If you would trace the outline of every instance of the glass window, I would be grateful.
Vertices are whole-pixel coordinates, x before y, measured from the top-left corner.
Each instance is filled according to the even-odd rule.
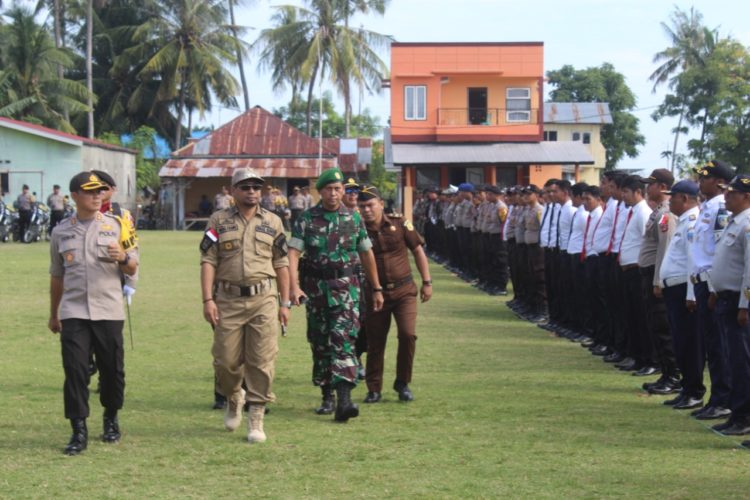
[[[404,86],[405,95],[404,97],[405,113],[405,120],[426,120],[426,86]]]
[[[579,141],[581,138],[581,134],[578,132],[573,132],[572,136],[572,140],[575,141]]]
[[[557,141],[557,131],[544,131],[544,136],[543,140],[546,141]]]
[[[530,88],[508,88],[506,91],[506,122],[529,122],[531,117],[530,96]]]
[[[590,144],[591,142],[591,134],[589,133],[583,133],[582,140],[583,143],[586,144]]]

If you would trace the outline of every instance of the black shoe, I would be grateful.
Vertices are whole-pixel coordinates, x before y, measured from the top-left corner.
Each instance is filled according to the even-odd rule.
[[[682,389],[680,382],[675,379],[669,378],[662,382],[652,386],[647,390],[650,394],[659,395],[666,395],[670,394],[679,393]]]
[[[327,385],[321,386],[322,400],[321,406],[315,409],[315,413],[319,415],[328,415],[333,413],[335,409],[335,397],[333,391],[331,387]]]
[[[596,356],[606,356],[610,354],[610,351],[608,347],[604,345],[600,345],[593,349],[592,348],[591,353]]]
[[[670,377],[662,374],[660,378],[653,382],[644,382],[642,385],[643,390],[648,391],[649,389],[658,385],[664,384],[666,382],[670,379]]]
[[[685,410],[697,408],[703,406],[703,402],[702,398],[684,397],[679,403],[673,405],[673,409],[678,410]]]
[[[624,357],[623,360],[615,364],[614,366],[619,369],[624,369],[624,367],[633,365],[637,362],[631,358],[629,357]]]
[[[589,338],[586,339],[580,342],[582,347],[589,348],[589,347],[593,347],[595,346],[595,342],[593,339]]]
[[[508,291],[505,289],[498,289],[494,294],[494,295],[501,296],[506,296],[508,295]]]
[[[617,352],[613,352],[607,356],[603,357],[603,361],[607,363],[618,363],[624,360],[623,356]]]
[[[397,380],[394,383],[393,389],[399,394],[399,400],[407,402],[409,401],[413,401],[414,397],[407,384],[401,381]]]
[[[376,403],[380,401],[382,396],[380,392],[368,392],[366,397],[363,402],[366,403]]]
[[[222,395],[216,392],[215,393],[215,399],[214,404],[212,408],[216,410],[221,410],[225,409],[226,405],[226,398]]]
[[[700,411],[693,415],[696,419],[701,420],[711,420],[730,417],[732,412],[726,408],[714,406],[707,406]]]
[[[622,362],[614,366],[623,371],[635,371],[639,370],[642,366],[635,360],[631,358],[627,358]]]
[[[660,369],[656,367],[652,366],[645,365],[637,371],[631,374],[634,376],[649,376],[660,373]]]
[[[730,417],[728,420],[722,423],[714,425],[710,428],[714,430],[714,431],[721,432],[735,425],[735,421]]]
[[[347,382],[340,382],[336,384],[337,404],[334,417],[335,421],[344,422],[359,415],[359,411],[358,406],[351,401],[351,391],[354,386],[354,384]]]
[[[64,449],[64,454],[71,456],[77,455],[84,451],[87,447],[87,428],[85,419],[71,419],[71,426],[73,431],[70,440]]]
[[[677,396],[671,399],[663,401],[663,405],[668,406],[673,406],[680,403],[687,398],[687,396],[683,394],[678,394]]]
[[[117,416],[109,417],[105,415],[103,419],[103,428],[102,441],[106,443],[118,443],[121,438],[121,433],[119,428],[119,424]]]
[[[736,422],[729,427],[724,429],[720,431],[722,435],[733,436],[738,436],[743,435],[750,434],[750,423],[747,419],[743,419],[743,420]]]

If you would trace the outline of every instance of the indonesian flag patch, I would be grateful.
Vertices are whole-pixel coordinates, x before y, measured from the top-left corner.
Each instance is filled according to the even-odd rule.
[[[662,214],[659,221],[659,227],[661,232],[667,232],[669,228],[669,216],[666,214]]]
[[[212,246],[218,242],[219,238],[218,234],[215,229],[209,228],[204,234],[204,236],[200,244],[200,251],[205,254]]]

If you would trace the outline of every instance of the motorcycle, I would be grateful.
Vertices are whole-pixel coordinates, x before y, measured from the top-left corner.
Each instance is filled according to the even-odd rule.
[[[50,238],[48,230],[50,218],[49,210],[47,206],[41,202],[37,202],[32,206],[31,215],[28,228],[23,235],[23,243],[30,243],[34,241],[39,241],[43,238],[47,240]]]
[[[13,232],[13,212],[12,208],[7,206],[1,199],[0,202],[0,242],[7,242],[11,239]]]

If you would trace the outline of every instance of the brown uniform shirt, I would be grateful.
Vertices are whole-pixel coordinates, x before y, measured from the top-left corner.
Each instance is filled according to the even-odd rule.
[[[276,277],[275,269],[288,266],[287,245],[282,222],[278,216],[258,206],[256,213],[251,220],[246,221],[235,207],[216,212],[210,217],[207,228],[214,231],[218,237],[218,241],[201,254],[201,264],[208,263],[216,268],[216,280],[244,286],[255,284],[265,279]]]
[[[544,208],[541,204],[537,203],[535,205],[526,207],[526,211],[524,213],[524,242],[527,244],[538,244],[539,242],[540,232],[542,219]]]
[[[422,238],[409,221],[397,216],[384,216],[379,228],[373,224],[366,224],[367,233],[372,243],[378,271],[379,281],[385,289],[389,283],[395,283],[408,277],[411,273],[411,269],[408,250],[413,250],[423,244]]]
[[[107,247],[112,242],[116,242],[125,248],[131,259],[138,259],[135,243],[129,246],[127,230],[123,231],[119,221],[113,215],[97,213],[95,218],[88,224],[79,222],[76,215],[59,223],[53,232],[50,247],[51,260],[50,275],[63,278],[64,287],[59,316],[61,320],[75,318],[95,321],[106,320],[124,320],[123,297],[121,282],[121,274],[118,264],[108,257]]]

